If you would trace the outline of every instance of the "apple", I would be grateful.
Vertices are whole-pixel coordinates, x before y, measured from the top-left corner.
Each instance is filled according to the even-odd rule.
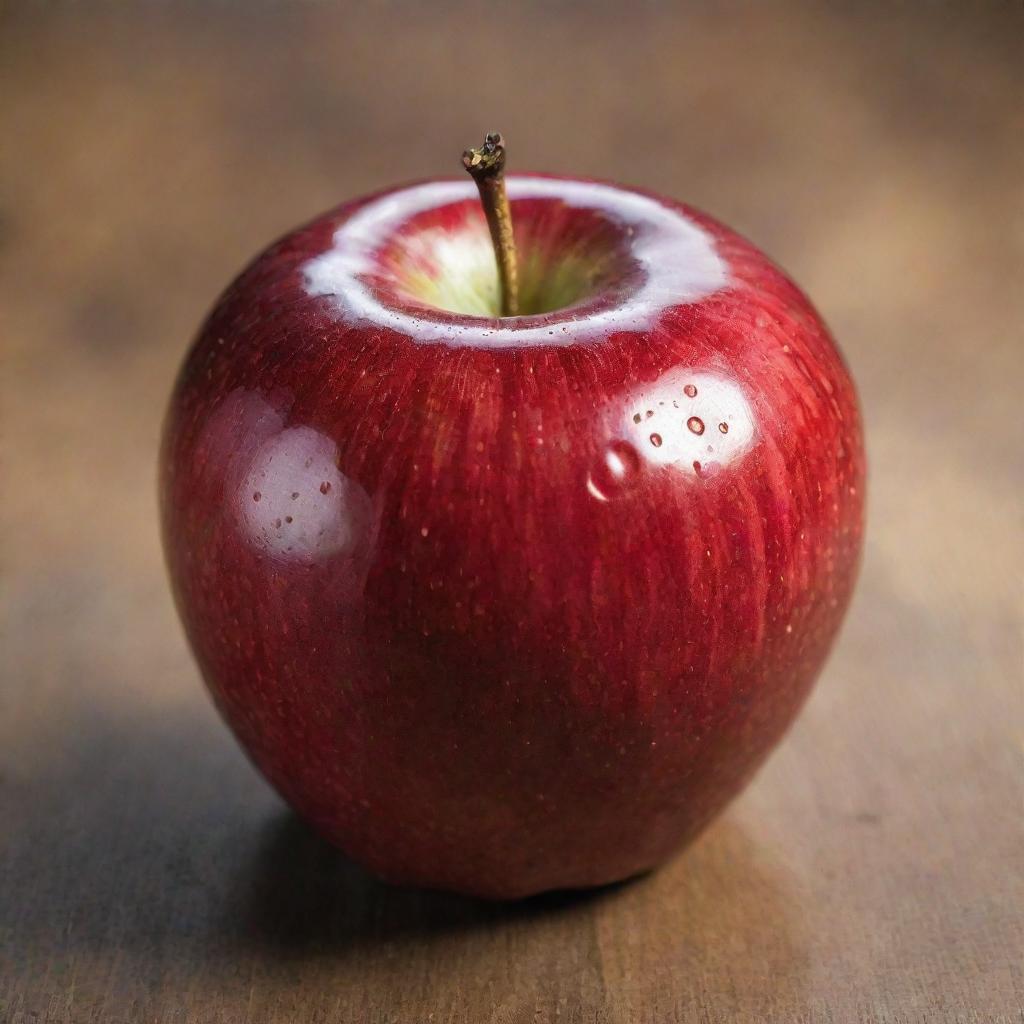
[[[827,328],[801,291],[753,245],[703,213],[673,200],[607,183],[542,176],[499,177],[514,224],[519,315],[500,317],[508,275],[496,273],[494,214],[467,179],[426,181],[346,203],[288,235],[257,257],[220,298],[185,360],[170,403],[160,460],[163,537],[176,602],[202,673],[223,716],[257,767],[299,814],[353,858],[387,881],[499,898],[608,883],[652,869],[701,829],[744,786],[795,717],[826,657],[851,596],[861,549],[865,466],[855,388]]]

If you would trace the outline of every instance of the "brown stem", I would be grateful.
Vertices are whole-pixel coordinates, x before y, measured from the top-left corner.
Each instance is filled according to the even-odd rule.
[[[499,275],[501,298],[501,317],[518,315],[519,308],[517,258],[510,209],[504,180],[505,150],[504,140],[499,133],[491,133],[486,136],[482,148],[466,150],[462,156],[463,165],[476,182],[492,238]]]

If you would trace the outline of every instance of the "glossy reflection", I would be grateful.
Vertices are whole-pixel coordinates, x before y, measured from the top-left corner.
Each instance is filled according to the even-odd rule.
[[[308,427],[293,427],[285,430],[263,442],[240,486],[236,500],[247,536],[254,546],[279,558],[312,561],[339,554],[350,554],[356,549],[369,518],[370,501],[364,490],[342,475],[336,464],[338,453],[337,445],[326,436]]]
[[[753,411],[739,384],[724,375],[700,370],[681,368],[664,373],[652,385],[632,391],[625,402],[618,427],[625,441],[645,461],[655,466],[670,467],[687,476],[713,475],[740,459],[753,445],[756,435]]]
[[[412,260],[434,265],[428,274],[456,273],[469,295],[461,295],[454,307],[478,312],[493,303],[493,254],[484,243],[483,221],[473,184],[468,181],[432,182],[408,187],[371,200],[339,225],[328,248],[302,265],[305,290],[312,297],[328,297],[340,316],[398,330],[417,342],[483,348],[566,345],[604,340],[611,331],[652,327],[663,308],[679,302],[696,302],[729,285],[729,273],[711,235],[681,209],[646,195],[600,183],[510,175],[508,189],[515,215],[516,201],[540,201],[586,213],[598,212],[616,226],[617,235],[627,240],[632,265],[637,269],[636,282],[612,302],[589,305],[583,317],[567,307],[547,315],[509,318],[498,328],[494,318],[453,314],[449,309],[411,309],[369,283],[380,266],[381,241],[407,230],[421,213],[450,207],[446,242],[432,260],[423,260],[422,246],[417,238],[403,240]]]
[[[217,504],[225,518],[227,537],[237,537],[255,554],[284,562],[311,563],[365,552],[372,527],[372,502],[364,489],[339,471],[339,445],[323,432],[305,425],[288,425],[292,396],[288,391],[261,392],[237,387],[213,408],[202,430],[203,474],[211,488],[219,494]]]

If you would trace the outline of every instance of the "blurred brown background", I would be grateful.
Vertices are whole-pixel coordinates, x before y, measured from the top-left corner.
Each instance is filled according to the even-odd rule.
[[[1024,999],[1024,672],[1022,668],[1024,271],[1024,6],[1018,3],[672,5],[301,4],[5,4],[0,15],[0,327],[3,344],[3,628],[0,688],[0,1019],[7,1021],[450,1021],[455,1022],[1020,1021]],[[511,908],[381,888],[297,825],[249,767],[214,714],[187,651],[165,585],[156,529],[153,466],[163,403],[187,342],[221,286],[267,240],[341,199],[409,177],[458,173],[458,153],[494,127],[510,138],[513,167],[608,177],[680,196],[714,213],[764,246],[806,287],[834,328],[862,389],[872,474],[868,544],[860,589],[843,637],[804,716],[753,786],[700,841],[655,875],[588,899],[545,898]]]

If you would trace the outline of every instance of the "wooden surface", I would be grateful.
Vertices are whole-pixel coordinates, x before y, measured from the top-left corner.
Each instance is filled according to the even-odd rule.
[[[1023,193],[1024,6],[993,4],[755,6],[682,14],[669,5],[521,6],[504,15],[432,5],[148,5],[4,5],[0,33],[0,328],[3,340],[3,630],[0,690],[0,1020],[13,1022],[470,1021],[479,1022],[1020,1021],[1024,1002],[1024,685],[1022,681]],[[866,565],[847,627],[806,713],[750,789],[699,842],[653,876],[600,894],[503,907],[379,887],[298,825],[250,768],[214,714],[188,654],[166,590],[155,524],[154,457],[164,397],[190,335],[222,284],[269,238],[339,199],[404,178],[457,171],[458,152],[495,126],[511,139],[514,166],[609,177],[676,194],[714,212],[771,251],[813,295],[843,345],[863,393],[872,477]],[[483,54],[497,54],[498,73],[478,73]]]

